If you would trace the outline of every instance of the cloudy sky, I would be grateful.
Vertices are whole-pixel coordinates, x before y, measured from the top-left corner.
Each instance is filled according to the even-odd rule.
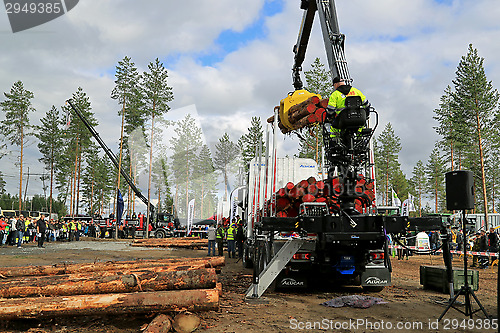
[[[234,142],[247,130],[252,116],[266,118],[272,114],[273,107],[292,90],[291,71],[293,60],[292,47],[296,41],[302,13],[299,0],[186,0],[182,1],[162,0],[135,1],[131,0],[88,0],[80,2],[66,14],[45,24],[13,34],[5,10],[0,10],[0,92],[8,92],[15,81],[19,80],[36,95],[32,102],[37,111],[29,116],[34,124],[54,105],[60,107],[80,86],[89,96],[99,125],[97,129],[107,144],[116,151],[120,132],[117,102],[109,97],[114,85],[115,66],[126,55],[132,58],[140,71],[146,70],[148,63],[158,57],[169,71],[169,83],[173,88],[175,98],[166,119],[178,119],[187,109],[196,113],[208,144],[213,144],[226,131]],[[486,75],[496,88],[500,83],[500,7],[497,0],[412,0],[337,0],[336,4],[341,32],[346,35],[345,51],[354,85],[363,91],[379,113],[380,121],[377,135],[389,121],[402,141],[400,160],[404,171],[409,177],[417,160],[427,160],[437,138],[432,117],[445,88],[454,77],[457,66],[471,42],[485,60]],[[304,65],[306,71],[317,56],[327,63],[319,24],[316,20]],[[17,193],[17,151],[13,152],[1,161],[9,192]],[[32,138],[26,162],[32,173],[42,172],[35,142]],[[280,156],[293,155],[297,150],[297,138],[280,138]],[[29,196],[40,191],[40,181],[34,177],[30,179]]]

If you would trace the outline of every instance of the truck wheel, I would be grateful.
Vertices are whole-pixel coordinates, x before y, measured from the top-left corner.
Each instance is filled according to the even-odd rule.
[[[164,230],[157,230],[154,235],[156,239],[157,238],[166,238],[166,234]]]
[[[364,286],[362,287],[365,292],[373,293],[374,292],[381,292],[384,288],[384,286]]]
[[[243,248],[243,259],[242,257],[243,267],[246,268],[251,268],[253,267],[253,263],[249,256],[249,254],[248,247],[244,245]]]

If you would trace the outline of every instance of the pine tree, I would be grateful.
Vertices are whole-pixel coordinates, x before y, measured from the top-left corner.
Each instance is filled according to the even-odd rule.
[[[376,173],[377,185],[377,192],[382,195],[382,200],[388,205],[390,195],[391,181],[400,167],[398,160],[398,155],[401,149],[400,138],[396,136],[391,124],[392,123],[388,123],[381,134],[376,139],[374,149]]]
[[[151,118],[151,139],[149,169],[148,192],[148,203],[151,199],[151,179],[152,175],[154,131],[155,125],[155,117],[159,116],[167,112],[170,108],[168,103],[174,99],[172,89],[167,83],[168,74],[167,70],[157,57],[154,62],[151,62],[148,66],[149,72],[144,72],[142,76],[141,87],[144,97],[145,109],[147,113]],[[148,206],[147,213],[147,220],[146,227],[149,227],[150,214],[150,210]]]
[[[248,129],[248,132],[240,137],[237,144],[241,152],[242,159],[242,163],[245,168],[245,172],[248,172],[249,168],[249,163],[256,155],[257,148],[258,148],[260,144],[260,150],[263,156],[265,154],[264,149],[263,132],[262,125],[260,117],[252,117],[251,121],[251,125]]]
[[[34,98],[34,94],[30,91],[25,89],[23,83],[20,81],[16,81],[11,88],[10,93],[4,93],[5,99],[4,101],[0,102],[0,105],[5,113],[5,119],[1,121],[1,130],[11,145],[18,146],[20,149],[20,155],[19,174],[20,178],[19,187],[19,210],[22,210],[22,193],[23,159],[24,147],[26,143],[26,137],[31,135],[31,127],[29,119],[29,113],[35,111],[31,101]]]
[[[120,146],[118,164],[117,179],[116,194],[117,196],[120,185],[120,180],[122,165],[122,159],[124,140],[125,114],[130,110],[129,105],[133,103],[133,99],[137,97],[138,88],[138,84],[140,76],[135,65],[128,56],[125,56],[123,60],[119,62],[117,67],[116,65],[115,86],[111,94],[112,98],[117,100],[121,106],[121,110],[117,113],[121,116],[121,123]],[[132,167],[130,164],[129,168],[130,172]]]
[[[436,146],[433,150],[425,167],[426,181],[426,188],[429,192],[434,200],[434,213],[438,213],[444,210],[444,198],[445,200],[444,191],[444,171],[446,170],[445,165],[437,147]]]
[[[225,199],[228,200],[228,176],[231,171],[235,171],[236,166],[237,168],[238,149],[237,145],[231,141],[228,134],[224,133],[215,146],[216,151],[215,152],[213,161],[215,169],[221,172],[222,176],[224,180],[225,194]]]
[[[80,187],[83,159],[84,154],[88,150],[92,143],[91,139],[92,135],[84,124],[69,105],[61,108],[66,112],[70,112],[72,118],[69,128],[64,132],[65,148],[63,155],[56,165],[56,181],[59,191],[63,192],[65,187],[66,197],[69,192],[70,198],[70,214],[75,215],[79,214],[79,201]],[[92,112],[90,99],[80,86],[71,98],[73,104],[81,113],[85,117],[89,124],[95,128],[98,123]]]
[[[176,136],[170,140],[171,148],[174,154],[171,156],[172,176],[176,192],[174,199],[174,204],[179,213],[186,214],[189,200],[191,178],[196,158],[202,145],[201,134],[201,129],[197,125],[194,119],[189,113],[185,118],[177,122],[174,129]],[[180,197],[184,195],[186,198],[185,206],[179,204]]]
[[[58,110],[54,105],[46,114],[44,118],[41,118],[41,125],[37,126],[35,136],[39,139],[38,148],[42,156],[39,161],[45,164],[45,168],[50,174],[50,183],[49,188],[50,188],[48,212],[52,213],[53,192],[54,182],[54,173],[57,160],[59,160],[64,147],[63,132],[60,126],[62,120]]]
[[[194,163],[193,174],[193,184],[199,191],[194,191],[196,202],[200,203],[194,207],[197,211],[197,215],[201,218],[206,218],[214,214],[209,207],[215,207],[216,195],[217,177],[213,163],[210,151],[207,145],[205,143],[201,148]]]
[[[481,193],[482,197],[481,200],[485,215],[485,221],[488,221],[488,206],[486,182],[486,170],[485,166],[487,157],[487,147],[493,145],[493,141],[498,141],[494,132],[498,126],[499,121],[498,116],[500,95],[497,90],[493,88],[492,82],[487,80],[483,65],[484,59],[478,56],[478,52],[470,43],[467,55],[462,57],[456,72],[456,78],[452,81],[456,90],[452,94],[452,106],[457,116],[456,119],[460,121],[461,133],[467,140],[469,147],[465,153],[468,161],[467,162],[471,167],[480,188],[476,193]]]
[[[425,167],[422,161],[420,159],[416,165],[413,169],[413,173],[410,179],[410,185],[413,189],[413,192],[417,201],[416,206],[418,210],[418,216],[421,217],[422,215],[422,200],[424,196],[426,187],[426,183]]]
[[[322,64],[319,58],[316,58],[311,65],[311,70],[305,72],[306,84],[306,90],[310,92],[318,94],[323,98],[329,98],[334,89],[332,83],[330,71]],[[315,159],[318,164],[321,159],[320,155],[324,146],[323,141],[323,132],[321,124],[316,124],[310,128],[302,130],[300,134],[302,138],[299,144],[299,150],[298,157],[310,158]]]

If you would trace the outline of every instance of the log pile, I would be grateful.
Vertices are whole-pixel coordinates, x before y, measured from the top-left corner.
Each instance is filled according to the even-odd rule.
[[[278,126],[284,135],[294,130],[300,129],[305,127],[309,127],[314,124],[323,122],[325,110],[328,104],[329,99],[321,99],[317,96],[313,96],[308,99],[298,104],[291,106],[288,110],[283,113],[283,117],[287,116],[287,119],[278,119]],[[269,124],[274,122],[274,116],[272,116],[266,120]]]
[[[133,262],[110,262],[103,264],[68,265],[63,267],[45,266],[0,268],[0,319],[31,318],[104,314],[195,311],[217,310],[219,305],[220,286],[217,282],[216,268],[224,265],[224,257],[202,259],[181,259],[149,260]],[[84,270],[79,270],[76,266],[82,266]]]
[[[207,246],[208,242],[206,239],[201,239],[197,237],[183,237],[179,238],[163,238],[159,239],[155,238],[143,239],[135,239],[131,244],[131,246],[150,247],[157,247],[180,248],[185,248],[198,249]]]
[[[329,209],[330,213],[338,212],[340,207],[339,204],[339,197],[342,193],[342,187],[337,176],[330,181],[326,180],[317,181],[313,176],[306,180],[302,180],[296,184],[290,182],[276,192],[276,217],[298,217],[300,205],[306,202],[322,202],[326,203]],[[373,182],[367,182],[365,178],[360,175],[361,179],[357,181],[355,192],[361,196],[355,202],[355,209],[362,214],[363,209],[372,205],[374,198]],[[273,209],[272,204],[269,200],[267,207]],[[267,215],[270,216],[270,210]]]

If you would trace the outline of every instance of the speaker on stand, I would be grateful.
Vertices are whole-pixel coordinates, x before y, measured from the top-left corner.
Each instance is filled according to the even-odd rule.
[[[438,319],[439,322],[451,307],[472,319],[473,314],[481,310],[487,319],[489,317],[484,308],[470,286],[467,268],[467,248],[466,217],[466,210],[474,209],[474,183],[472,171],[460,170],[458,171],[453,171],[445,173],[446,189],[446,201],[447,209],[451,211],[456,210],[462,210],[462,228],[463,240],[464,262],[464,284],[459,291],[449,303],[447,307]],[[453,306],[460,294],[465,297],[465,312]],[[471,295],[478,305],[480,309],[473,311],[471,301]]]

